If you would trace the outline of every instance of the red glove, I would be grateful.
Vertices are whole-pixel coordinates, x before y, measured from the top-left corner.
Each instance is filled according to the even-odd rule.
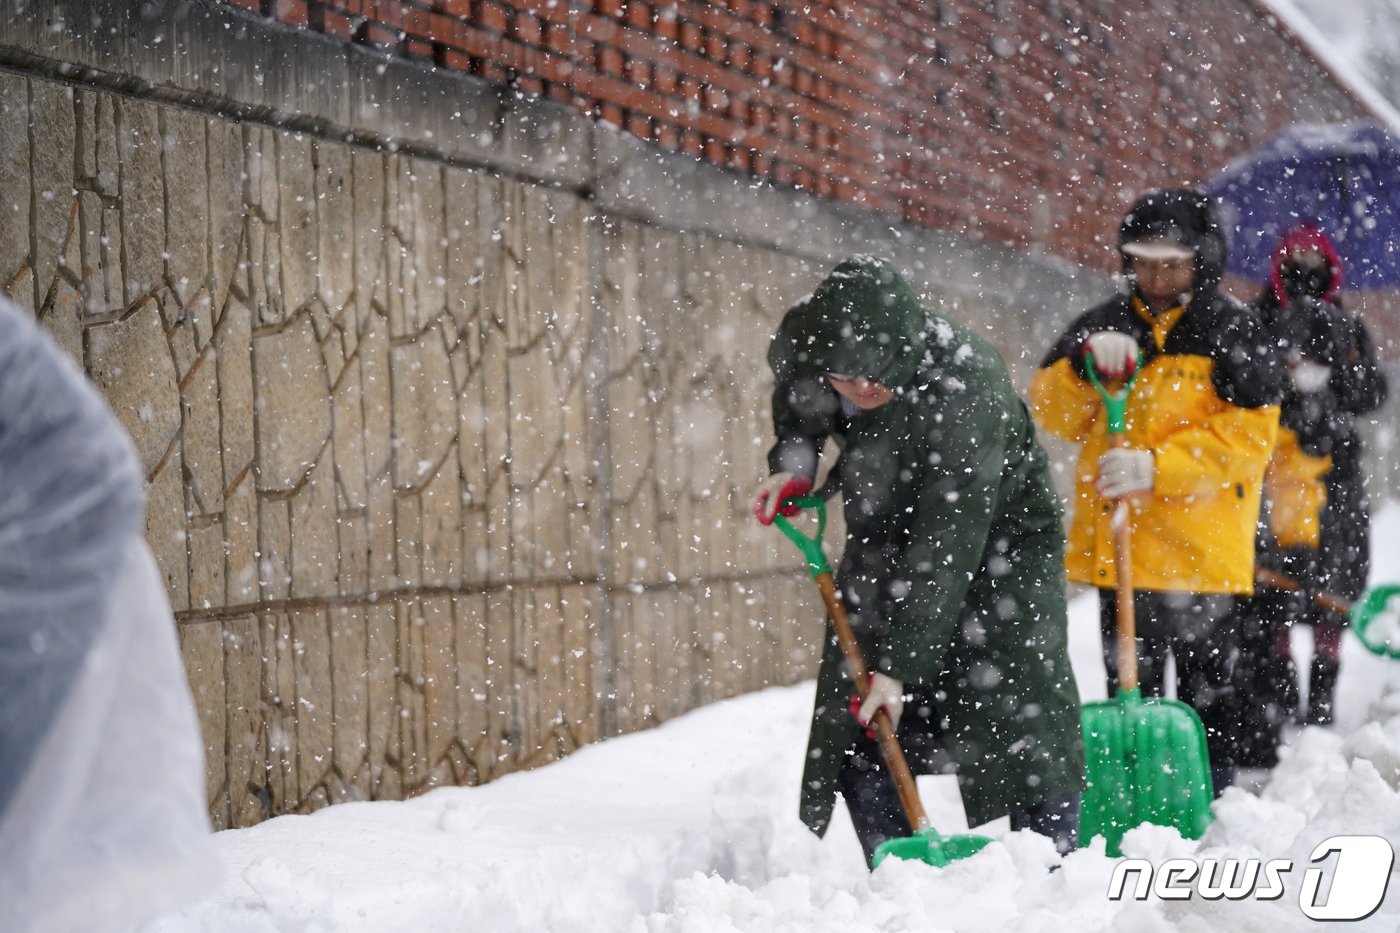
[[[807,494],[812,488],[812,482],[809,478],[786,472],[779,472],[771,475],[761,483],[756,491],[753,508],[754,514],[762,525],[771,525],[776,515],[781,514],[788,518],[797,514],[800,510],[797,506],[785,502],[785,500]]]

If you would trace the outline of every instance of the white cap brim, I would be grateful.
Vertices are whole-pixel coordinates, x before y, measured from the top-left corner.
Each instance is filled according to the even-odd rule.
[[[1153,238],[1126,243],[1122,247],[1122,251],[1128,255],[1140,258],[1155,260],[1192,259],[1196,257],[1194,251],[1174,240],[1162,238]]]

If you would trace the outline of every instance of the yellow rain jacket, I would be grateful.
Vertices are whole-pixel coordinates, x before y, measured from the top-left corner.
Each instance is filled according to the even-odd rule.
[[[1332,457],[1310,455],[1301,448],[1297,434],[1290,428],[1280,427],[1279,440],[1265,475],[1269,530],[1276,545],[1281,548],[1302,547],[1317,550],[1320,544],[1321,516],[1327,498],[1324,477],[1332,465]]]
[[[1047,432],[1081,445],[1076,471],[1072,521],[1065,565],[1070,580],[1107,588],[1116,584],[1111,516],[1114,502],[1099,495],[1095,487],[1098,459],[1108,448],[1105,407],[1084,372],[1081,348],[1088,335],[1108,329],[1136,337],[1144,360],[1127,405],[1126,438],[1129,446],[1154,452],[1155,470],[1153,491],[1131,497],[1132,571],[1135,588],[1198,593],[1252,593],[1255,539],[1264,474],[1278,434],[1281,370],[1253,311],[1207,288],[1181,308],[1170,309],[1153,319],[1134,296],[1120,295],[1080,315],[1047,356],[1031,383],[1035,419]]]

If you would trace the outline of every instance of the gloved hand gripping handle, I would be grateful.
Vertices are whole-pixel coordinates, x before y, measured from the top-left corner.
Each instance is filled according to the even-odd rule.
[[[826,525],[825,499],[818,495],[808,495],[785,500],[804,510],[816,510],[818,525],[815,537],[806,536],[781,514],[773,522],[798,548],[806,559],[809,572],[817,582],[824,604],[833,624],[837,639],[862,702],[868,697],[871,678],[859,645],[835,588],[834,579],[822,548],[822,538]],[[873,721],[879,746],[890,772],[907,819],[915,831],[936,834],[919,798],[914,776],[901,749],[888,713],[882,706],[876,711]]]

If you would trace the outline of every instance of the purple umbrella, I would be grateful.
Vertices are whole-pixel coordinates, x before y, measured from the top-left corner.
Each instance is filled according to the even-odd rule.
[[[1378,288],[1400,285],[1400,139],[1372,123],[1352,123],[1297,125],[1275,135],[1259,148],[1235,159],[1203,186],[1220,202],[1222,220],[1229,242],[1228,270],[1260,283],[1269,279],[1273,251],[1286,229],[1309,222],[1333,238],[1342,259],[1344,284],[1358,288]]]

